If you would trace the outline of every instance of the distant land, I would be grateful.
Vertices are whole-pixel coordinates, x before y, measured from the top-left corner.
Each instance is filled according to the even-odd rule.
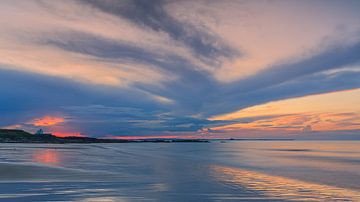
[[[281,138],[241,138],[219,139],[195,139],[171,138],[173,139],[165,138],[158,138],[146,139],[148,138],[140,139],[110,139],[87,137],[70,136],[68,137],[58,137],[51,134],[34,134],[27,132],[23,130],[11,129],[0,129],[0,143],[47,143],[54,144],[77,143],[128,143],[151,142],[167,143],[178,142],[203,142],[218,141],[222,142],[229,141],[292,141],[295,139]]]
[[[136,140],[118,139],[107,139],[87,137],[76,137],[72,136],[66,137],[58,137],[51,134],[33,134],[22,130],[10,129],[0,129],[0,143],[51,143],[55,144],[74,143],[126,143],[149,142],[162,142],[166,143],[173,142],[209,142],[208,140],[202,139],[140,139]]]

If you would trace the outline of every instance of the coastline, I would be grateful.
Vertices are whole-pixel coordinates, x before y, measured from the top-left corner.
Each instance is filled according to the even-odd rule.
[[[43,144],[61,144],[78,143],[82,144],[101,143],[145,143],[143,142],[152,143],[165,143],[182,142],[186,143],[187,142],[195,142],[204,143],[209,142],[209,140],[203,139],[144,139],[136,139],[132,140],[122,139],[108,139],[89,137],[77,137],[73,136],[65,137],[58,137],[51,134],[32,134],[28,132],[22,130],[4,129],[0,129],[0,143],[16,143]]]

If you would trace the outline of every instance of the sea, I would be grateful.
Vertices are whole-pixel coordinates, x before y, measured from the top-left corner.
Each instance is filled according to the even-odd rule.
[[[101,144],[0,144],[0,201],[89,201],[93,202],[132,201],[179,201],[183,202],[192,201],[200,202],[205,201],[360,201],[360,141],[214,141],[207,143],[187,142],[181,143],[133,143]]]

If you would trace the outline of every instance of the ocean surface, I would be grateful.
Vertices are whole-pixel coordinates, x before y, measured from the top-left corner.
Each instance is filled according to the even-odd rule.
[[[32,144],[0,144],[0,201],[165,201],[322,201],[360,201],[360,141],[228,141],[230,142],[192,143],[135,143],[113,144],[66,144],[62,145]]]

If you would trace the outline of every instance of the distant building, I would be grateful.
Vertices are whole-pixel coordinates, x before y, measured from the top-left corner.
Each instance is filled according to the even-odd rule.
[[[39,135],[44,135],[44,131],[41,129],[37,130],[38,131],[34,134]]]

